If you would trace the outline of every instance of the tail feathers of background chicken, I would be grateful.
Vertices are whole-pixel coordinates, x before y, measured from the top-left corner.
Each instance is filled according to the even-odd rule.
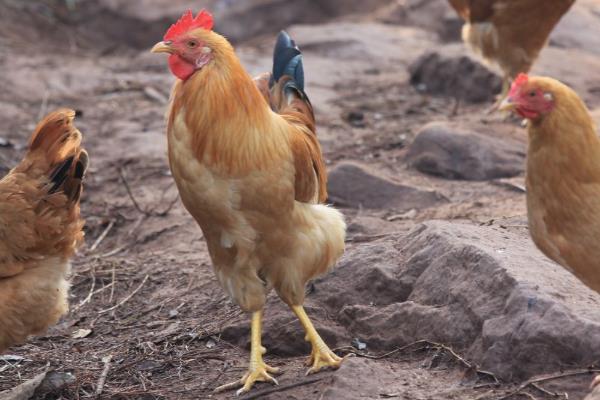
[[[292,38],[284,31],[279,33],[274,50],[273,61],[273,69],[269,85],[271,92],[271,105],[274,110],[280,114],[284,114],[289,111],[294,111],[302,114],[308,119],[307,124],[311,130],[314,130],[314,115],[311,103],[304,90],[304,71],[303,67],[302,54]]]
[[[42,171],[49,179],[47,190],[49,194],[61,192],[65,194],[68,200],[72,203],[78,202],[82,188],[82,184],[88,165],[88,154],[81,146],[82,135],[74,125],[75,111],[68,109],[60,109],[49,114],[38,124],[30,140],[27,158],[35,165],[35,170]]]

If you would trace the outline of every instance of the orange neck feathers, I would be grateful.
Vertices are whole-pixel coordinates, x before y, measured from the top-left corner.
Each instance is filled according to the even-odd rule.
[[[528,175],[539,174],[551,176],[558,179],[573,179],[584,182],[595,181],[600,173],[600,140],[597,136],[594,123],[585,104],[574,91],[562,85],[553,87],[553,93],[555,93],[556,103],[554,109],[542,119],[529,122]]]
[[[199,160],[224,167],[231,172],[237,164],[240,168],[257,166],[251,164],[260,157],[261,147],[256,145],[269,133],[272,120],[269,106],[251,78],[242,66],[230,44],[223,38],[215,34],[211,47],[215,58],[210,64],[198,71],[185,82],[178,81],[174,89],[169,125],[171,127],[177,114],[184,110],[186,124],[192,136],[192,148]]]

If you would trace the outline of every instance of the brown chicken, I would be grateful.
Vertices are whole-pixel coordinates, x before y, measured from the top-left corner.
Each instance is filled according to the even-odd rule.
[[[313,345],[309,372],[316,372],[325,367],[337,368],[343,360],[328,348],[315,329],[302,307],[307,281],[329,270],[344,251],[345,225],[342,215],[333,208],[322,204],[326,199],[326,171],[315,129],[313,110],[303,88],[303,74],[301,53],[286,33],[281,33],[276,44],[272,77],[263,76],[254,82],[244,69],[229,42],[212,30],[212,16],[203,10],[194,18],[189,11],[167,31],[162,42],[157,43],[151,51],[168,53],[170,70],[179,79],[174,86],[168,118],[168,149],[170,166],[184,205],[202,228],[218,281],[244,311],[252,312],[250,369],[240,380],[216,389],[221,390],[242,386],[238,393],[247,392],[256,381],[277,382],[270,374],[277,371],[263,362],[262,356],[265,350],[261,345],[261,318],[267,295],[273,287],[282,300],[290,306],[306,330],[306,339]]]
[[[600,140],[596,133],[594,123],[584,103],[572,89],[554,79],[542,77],[530,77],[521,73],[513,84],[509,94],[499,108],[511,111],[528,120],[529,145],[527,159],[527,206],[530,233],[536,245],[549,257],[570,271],[591,288],[600,292]]]
[[[501,69],[504,75],[504,82],[500,100],[504,97],[508,91],[511,81],[520,73],[528,73],[545,44],[551,32],[560,19],[569,9],[575,0],[449,0],[450,4],[465,21],[462,32],[463,40],[473,51],[481,56],[488,62],[497,64]]]
[[[529,145],[527,159],[527,202],[529,229],[534,242],[544,254],[571,272],[589,287],[600,293],[600,139],[597,134],[595,125],[584,102],[572,89],[554,79],[542,77],[530,77],[521,73],[513,84],[507,98],[500,104],[500,109],[511,111],[528,120]],[[600,385],[600,375],[592,383],[592,387]]]
[[[69,260],[83,239],[82,224],[79,213],[79,200],[82,189],[82,182],[88,163],[87,153],[80,147],[82,136],[73,124],[75,113],[70,110],[58,110],[48,115],[40,122],[31,138],[28,151],[23,160],[0,181],[0,352],[15,344],[23,342],[29,335],[41,333],[60,318],[68,309],[67,303]]]

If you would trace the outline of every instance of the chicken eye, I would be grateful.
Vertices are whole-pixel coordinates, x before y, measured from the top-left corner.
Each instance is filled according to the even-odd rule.
[[[196,41],[192,40],[191,40],[187,42],[187,46],[190,48],[194,48],[199,44]]]
[[[534,97],[536,96],[536,92],[535,91],[531,91],[529,94],[530,97]]]

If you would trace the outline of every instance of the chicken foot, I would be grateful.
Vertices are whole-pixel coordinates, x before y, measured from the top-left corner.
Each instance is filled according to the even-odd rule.
[[[220,392],[241,387],[236,393],[239,395],[246,393],[251,389],[255,382],[270,382],[277,385],[278,381],[269,374],[271,373],[275,374],[279,372],[278,368],[271,367],[264,362],[262,356],[266,353],[266,349],[261,344],[262,320],[263,310],[252,313],[251,332],[251,349],[250,362],[248,370],[240,380],[217,387],[214,392]]]
[[[307,375],[315,373],[324,368],[330,368],[335,369],[339,368],[343,360],[344,359],[338,356],[327,346],[314,327],[302,305],[297,306],[290,306],[300,321],[306,332],[305,340],[311,343],[312,347],[312,351],[311,355],[307,361],[307,365],[312,367],[307,371]]]

